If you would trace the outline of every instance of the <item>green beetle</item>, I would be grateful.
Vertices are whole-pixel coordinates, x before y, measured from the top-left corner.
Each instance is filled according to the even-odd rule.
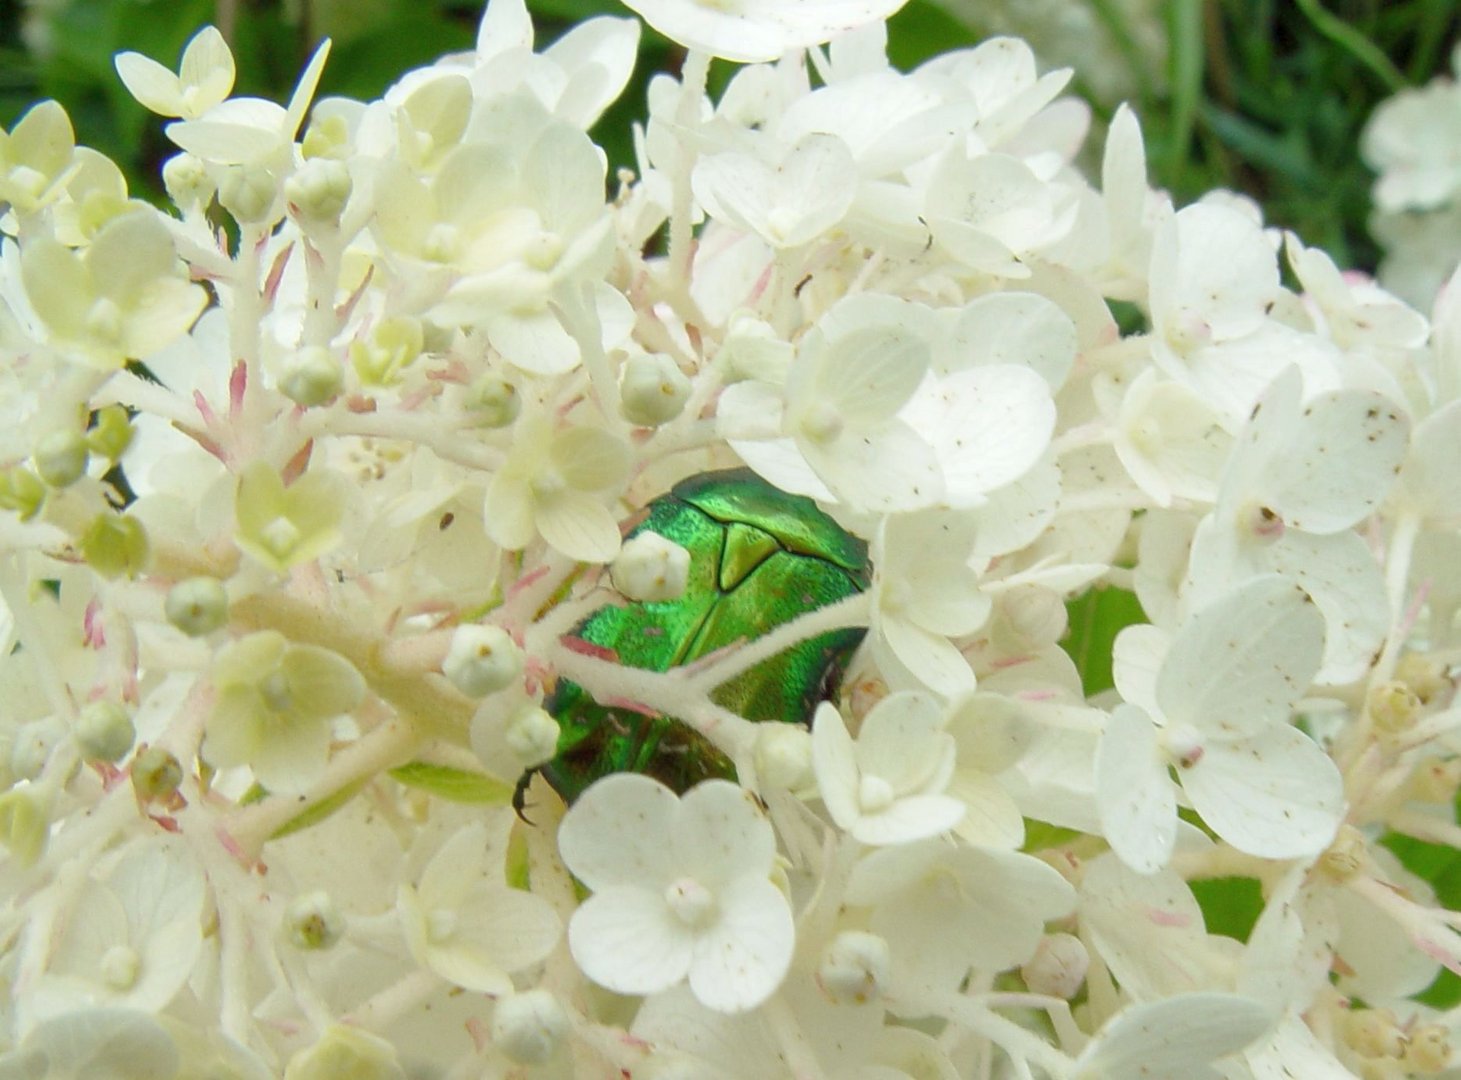
[[[648,505],[625,539],[650,530],[686,548],[691,557],[688,583],[682,595],[672,601],[644,601],[601,607],[573,629],[573,636],[593,650],[631,667],[659,672],[693,661],[737,641],[754,639],[801,615],[866,590],[872,577],[866,544],[846,532],[809,499],[780,491],[746,468],[693,475]],[[597,779],[614,771],[643,772],[681,793],[705,778],[735,778],[732,761],[693,728],[675,718],[600,705],[578,684],[561,679],[543,704],[561,726],[556,757],[537,770],[569,804]],[[847,664],[866,631],[850,627],[804,640],[724,683],[712,695],[717,703],[753,721],[809,722],[816,705],[834,694]],[[531,771],[520,780],[513,803],[520,812]]]

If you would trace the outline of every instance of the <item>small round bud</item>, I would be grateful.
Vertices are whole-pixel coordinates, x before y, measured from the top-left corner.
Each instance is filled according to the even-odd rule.
[[[1032,992],[1069,1000],[1075,997],[1084,983],[1089,964],[1089,955],[1083,943],[1075,936],[1065,933],[1054,933],[1042,938],[1033,957],[1023,966],[1022,973],[1027,986]]]
[[[832,1001],[841,1004],[864,1004],[878,997],[888,980],[890,968],[890,952],[886,940],[877,935],[862,931],[845,931],[838,934],[823,954],[817,970],[816,981],[823,991]]]
[[[535,989],[523,993],[504,996],[498,1000],[492,1020],[492,1042],[512,1061],[525,1065],[540,1064],[549,1060],[562,1044],[570,1029],[569,1017],[555,996],[547,990]]]
[[[311,117],[301,144],[302,155],[307,161],[322,157],[336,157],[349,152],[350,129],[346,119],[338,113],[323,116],[320,109],[311,110]]]
[[[165,600],[165,615],[172,625],[191,637],[203,636],[223,626],[228,619],[229,609],[228,597],[222,582],[212,577],[200,576],[179,582],[170,589]]]
[[[10,749],[9,770],[16,779],[31,780],[40,776],[53,751],[65,736],[65,726],[51,717],[22,724],[16,731]]]
[[[303,224],[336,224],[352,192],[353,182],[347,166],[344,162],[327,158],[316,158],[307,162],[286,180],[284,187],[285,198],[290,210]]]
[[[89,458],[89,452],[85,436],[74,430],[61,430],[51,432],[39,440],[33,454],[33,462],[37,475],[48,485],[54,488],[64,488],[81,478],[85,473]]]
[[[139,751],[134,757],[130,770],[131,779],[138,797],[145,801],[163,799],[174,793],[181,784],[183,771],[178,759],[167,750],[154,746],[148,746]]]
[[[340,939],[345,929],[345,918],[327,891],[316,890],[297,897],[290,903],[285,913],[282,926],[285,937],[294,946],[302,950],[321,950],[330,948]]]
[[[521,412],[521,397],[514,385],[499,375],[487,374],[474,383],[468,396],[467,406],[478,423],[487,428],[503,428],[514,422]]]
[[[286,1080],[401,1080],[406,1074],[399,1061],[396,1050],[390,1042],[361,1028],[342,1024],[334,1024],[325,1030],[316,1043],[295,1053],[287,1062],[283,1075]]]
[[[81,710],[73,730],[73,737],[85,760],[117,762],[130,750],[135,740],[135,727],[127,711],[120,703],[113,701],[94,701]]]
[[[809,784],[812,778],[812,753],[810,732],[796,724],[771,723],[757,725],[754,759],[758,779],[767,787],[797,790]]]
[[[521,650],[505,630],[494,625],[463,625],[456,628],[443,667],[443,672],[456,688],[470,697],[481,697],[501,690],[515,683],[523,673],[523,658]]]
[[[661,354],[635,354],[624,363],[620,385],[622,414],[631,423],[642,426],[657,426],[679,415],[691,393],[691,382],[670,357]]]
[[[527,705],[515,712],[507,721],[504,731],[504,738],[509,748],[522,762],[525,768],[535,768],[553,759],[556,754],[560,730],[557,723],[549,713],[536,705]]]
[[[140,520],[134,517],[105,512],[96,517],[80,539],[79,548],[85,560],[97,573],[107,578],[134,577],[144,569],[150,555],[150,544],[145,528]]]
[[[179,153],[165,161],[162,171],[162,179],[169,198],[181,209],[185,210],[206,205],[213,197],[215,186],[202,160],[189,153]]]
[[[129,945],[117,944],[106,949],[100,958],[98,966],[103,983],[111,990],[124,993],[135,985],[141,972],[142,960],[137,951]]]
[[[268,225],[279,218],[278,206],[279,186],[276,176],[266,169],[252,166],[229,166],[219,182],[218,197],[220,205],[241,225]]]
[[[134,432],[126,409],[120,405],[109,405],[95,411],[93,425],[86,434],[86,441],[91,452],[108,461],[119,460],[131,443]]]
[[[624,543],[610,570],[611,579],[615,587],[632,601],[672,601],[683,595],[688,579],[690,556],[686,549],[655,532],[645,531]]]
[[[322,346],[303,346],[287,356],[280,365],[279,389],[292,401],[305,409],[326,403],[338,396],[343,387],[344,380],[343,367],[330,350]]]
[[[0,471],[0,509],[16,511],[22,520],[30,520],[38,513],[44,503],[47,489],[38,476],[27,468],[17,465]]]

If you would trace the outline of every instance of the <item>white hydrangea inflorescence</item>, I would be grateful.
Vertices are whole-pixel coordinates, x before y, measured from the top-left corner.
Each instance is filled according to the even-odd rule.
[[[997,38],[900,73],[885,60],[889,0],[637,0],[628,6],[690,49],[680,76],[653,80],[635,168],[607,198],[605,157],[585,133],[627,85],[641,27],[634,18],[591,19],[539,53],[522,0],[490,0],[475,50],[407,74],[378,101],[315,100],[323,47],[286,105],[231,96],[233,63],[220,33],[200,32],[175,73],[131,53],[116,68],[181,151],[164,170],[173,211],[129,200],[120,171],[75,141],[64,110],[46,102],[0,136],[0,686],[0,1080],[75,1077],[1044,1077],[1420,1076],[1450,1068],[1453,1017],[1413,1002],[1443,966],[1461,973],[1461,923],[1380,841],[1396,835],[1459,847],[1456,684],[1461,660],[1461,287],[1443,294],[1431,319],[1264,224],[1255,205],[1223,192],[1181,209],[1149,185],[1138,119],[1119,110],[1096,178],[1077,165],[1091,114],[1019,39]],[[661,603],[700,582],[684,546],[620,541],[648,504],[685,477],[738,465],[820,505],[872,551],[868,592],[779,625],[777,646],[852,626],[868,631],[839,692],[783,725],[753,725],[712,696],[759,655],[743,641],[662,673],[630,669],[573,631],[605,604]],[[687,725],[738,771],[680,792],[635,772],[599,778],[567,809],[544,782],[518,783],[562,746],[548,694],[563,676],[615,709]],[[1067,602],[1124,594],[1141,605],[1113,646],[1114,688],[1091,696],[1066,650]],[[1247,878],[1263,901],[1247,942],[1207,931],[1193,881]],[[744,62],[715,101],[705,91],[712,57]],[[1431,171],[1410,176],[1434,207],[1461,187]]]

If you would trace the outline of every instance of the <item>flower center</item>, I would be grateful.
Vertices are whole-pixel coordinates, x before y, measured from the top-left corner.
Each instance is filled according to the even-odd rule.
[[[1172,763],[1183,769],[1191,768],[1200,761],[1204,753],[1202,734],[1190,724],[1177,724],[1163,729],[1161,737],[1162,742]]]
[[[1247,535],[1263,543],[1271,543],[1282,537],[1285,527],[1283,519],[1273,510],[1263,505],[1251,504],[1244,508],[1239,519],[1242,527]]]
[[[810,440],[817,443],[827,443],[839,436],[843,430],[844,421],[837,409],[827,402],[818,402],[810,407],[804,415],[800,426],[803,434]]]
[[[681,922],[691,928],[703,928],[713,922],[718,915],[718,906],[712,893],[697,881],[691,878],[681,878],[668,886],[665,892],[665,900],[670,909]]]
[[[859,789],[859,804],[864,813],[877,813],[887,809],[895,801],[895,792],[887,780],[875,775],[864,775],[861,779]]]
[[[259,690],[268,708],[275,713],[286,712],[292,705],[292,692],[288,678],[283,672],[277,670],[270,673],[260,684]]]
[[[118,991],[125,991],[134,986],[140,973],[141,959],[136,950],[126,945],[114,945],[106,950],[100,961],[100,972],[103,980],[108,987]]]
[[[428,940],[434,944],[440,944],[449,940],[457,930],[457,915],[455,911],[445,908],[433,909],[427,916],[426,923],[426,933]]]

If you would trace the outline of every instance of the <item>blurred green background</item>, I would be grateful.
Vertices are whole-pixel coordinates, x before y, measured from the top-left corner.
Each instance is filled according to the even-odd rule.
[[[1093,100],[1101,120],[1123,99],[1137,107],[1146,133],[1155,181],[1185,201],[1215,186],[1247,192],[1262,204],[1269,219],[1328,249],[1342,266],[1373,270],[1378,253],[1365,228],[1371,175],[1357,156],[1358,135],[1374,104],[1403,86],[1421,84],[1444,69],[1461,27],[1460,0],[939,0],[911,0],[892,22],[890,51],[900,68],[998,31],[1030,38],[1048,66],[1075,65],[1077,90]],[[80,140],[121,162],[137,192],[156,191],[159,164],[170,153],[156,120],[133,103],[115,78],[110,57],[131,48],[173,65],[190,35],[206,21],[219,25],[233,45],[240,68],[236,92],[283,100],[315,42],[328,35],[336,42],[321,92],[370,99],[402,72],[449,51],[470,48],[482,5],[476,0],[0,0],[0,123],[8,128],[30,103],[52,96],[68,107]],[[651,32],[645,36],[635,83],[594,134],[618,164],[629,162],[628,122],[640,114],[646,76],[679,62],[675,50]],[[583,17],[628,12],[615,0],[529,0],[542,46]]]

